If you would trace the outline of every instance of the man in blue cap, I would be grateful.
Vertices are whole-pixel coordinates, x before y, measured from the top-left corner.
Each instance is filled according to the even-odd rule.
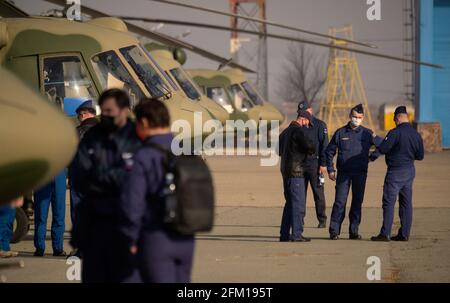
[[[385,154],[385,160],[388,168],[385,179],[383,191],[383,225],[379,235],[371,238],[372,241],[408,241],[411,229],[413,209],[412,204],[412,193],[413,183],[415,176],[415,171],[414,160],[424,160],[424,150],[423,141],[420,135],[410,124],[406,106],[400,106],[395,110],[394,117],[396,128],[390,131],[384,140],[377,148],[378,153]],[[397,235],[391,238],[390,236],[394,217],[394,208],[398,196],[399,200],[399,213],[401,225]]]
[[[93,100],[87,100],[80,105],[76,110],[77,118],[80,123],[76,128],[80,141],[82,140],[87,131],[99,123],[96,117],[96,110],[92,101]],[[81,193],[77,190],[77,186],[75,183],[75,179],[72,175],[73,170],[77,168],[74,167],[75,163],[72,163],[69,167],[68,176],[70,191],[70,212],[72,225],[76,222],[75,218],[76,214],[76,210],[82,198]],[[70,255],[79,255],[78,251],[73,250]]]
[[[326,156],[328,173],[331,180],[336,181],[336,189],[335,200],[332,211],[329,231],[330,235],[330,239],[335,240],[339,238],[342,223],[345,217],[345,210],[350,187],[352,188],[352,199],[349,217],[350,221],[349,232],[349,238],[352,240],[360,240],[361,238],[358,231],[361,220],[362,203],[363,203],[369,160],[369,150],[374,145],[376,146],[380,144],[382,139],[376,136],[373,131],[361,125],[364,118],[364,110],[361,103],[352,109],[349,115],[350,121],[347,125],[337,130],[333,136],[325,152]],[[337,176],[332,162],[337,150],[338,151],[337,166]]]
[[[87,131],[98,123],[98,121],[96,117],[96,111],[94,106],[92,100],[88,100],[84,102],[83,102],[76,110],[77,117],[80,123],[78,127],[77,125],[77,130],[80,140],[80,142],[84,135]]]
[[[305,162],[305,169],[304,173],[305,185],[305,192],[307,193],[309,183],[312,189],[315,205],[317,219],[319,220],[318,228],[326,228],[327,217],[326,214],[326,203],[324,189],[324,185],[319,180],[319,176],[327,173],[325,151],[329,141],[327,127],[326,123],[319,119],[313,116],[313,111],[310,105],[307,101],[301,101],[298,106],[298,115],[303,111],[306,111],[310,113],[312,117],[311,121],[307,124],[302,126],[305,136],[314,143],[316,152],[313,154],[308,156]]]

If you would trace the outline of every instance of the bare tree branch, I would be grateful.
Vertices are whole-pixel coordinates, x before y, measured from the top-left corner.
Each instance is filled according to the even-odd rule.
[[[325,55],[320,55],[313,51],[305,45],[296,43],[289,46],[286,58],[287,62],[284,64],[283,73],[281,77],[281,89],[280,93],[284,99],[289,102],[298,102],[302,100],[312,104],[319,99],[321,91],[325,84],[326,80],[326,67],[328,60]]]

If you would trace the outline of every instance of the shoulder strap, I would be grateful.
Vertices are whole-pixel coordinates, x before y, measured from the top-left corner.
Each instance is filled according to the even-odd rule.
[[[173,160],[175,157],[171,151],[165,147],[160,144],[151,142],[145,142],[143,145],[146,147],[154,148],[155,149],[162,153],[164,155],[163,164],[163,165],[166,170],[166,171],[170,171],[172,167],[171,163],[173,163]]]

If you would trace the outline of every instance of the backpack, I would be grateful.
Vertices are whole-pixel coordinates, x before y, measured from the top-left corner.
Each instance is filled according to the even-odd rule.
[[[198,232],[204,232],[209,231],[213,228],[215,198],[212,177],[209,169],[205,162],[200,156],[188,155],[175,156],[172,152],[159,144],[152,143],[148,143],[144,145],[156,149],[165,155],[163,162],[163,166],[165,170],[165,183],[162,195],[164,202],[164,213],[163,222],[169,229],[184,235],[192,235]]]

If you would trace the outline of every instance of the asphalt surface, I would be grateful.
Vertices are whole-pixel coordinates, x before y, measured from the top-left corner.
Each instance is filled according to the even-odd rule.
[[[217,204],[215,228],[211,233],[198,235],[196,247],[193,274],[193,282],[372,282],[367,279],[368,257],[379,257],[382,282],[450,282],[450,151],[437,154],[427,154],[425,161],[417,163],[417,174],[414,189],[414,223],[410,241],[406,243],[376,243],[369,241],[370,236],[377,234],[382,221],[381,199],[384,174],[386,169],[383,158],[370,165],[360,231],[364,240],[352,241],[347,239],[348,220],[345,220],[341,240],[329,241],[327,229],[316,229],[317,222],[310,191],[308,197],[308,207],[304,235],[313,238],[311,243],[278,243],[279,226],[284,201],[278,167],[260,167],[258,157],[208,157],[207,161],[213,172],[216,188]],[[0,278],[9,282],[69,282],[66,273],[70,268],[65,259],[52,257],[50,249],[43,258],[33,257],[33,229],[22,243],[13,245],[13,249],[20,252],[19,258],[0,261]],[[329,215],[334,195],[334,184],[328,179],[326,184],[327,210]],[[25,265],[22,269],[16,265],[21,260]],[[396,217],[394,231],[398,228],[399,221]],[[67,231],[71,228],[67,214]],[[49,237],[47,245],[51,247]],[[67,252],[71,248],[66,244]]]

